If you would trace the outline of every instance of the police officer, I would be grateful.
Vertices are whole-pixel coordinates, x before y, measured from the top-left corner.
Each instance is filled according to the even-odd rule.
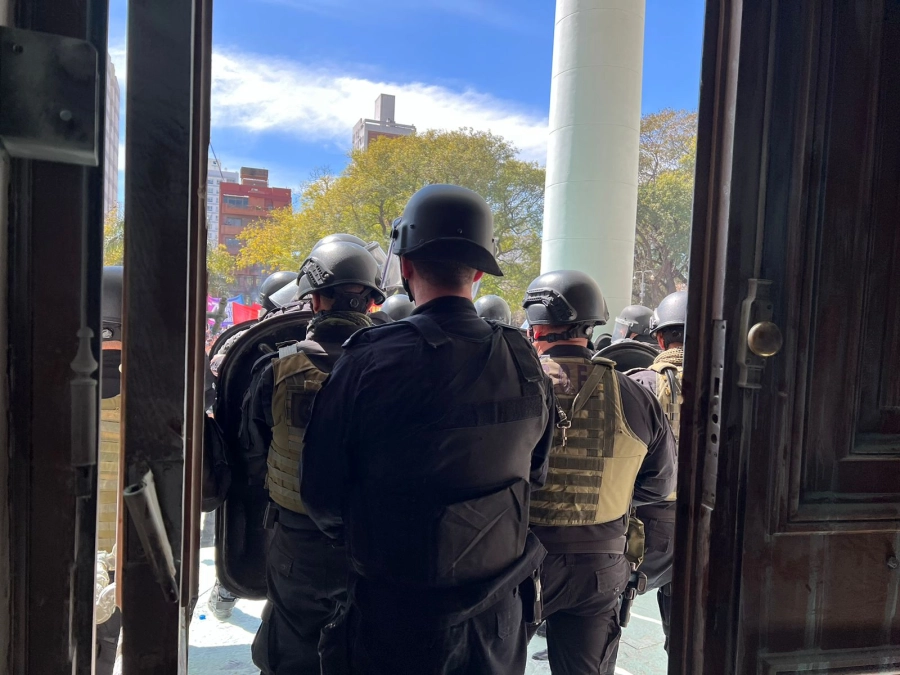
[[[410,316],[415,308],[415,304],[410,300],[408,295],[399,293],[387,298],[381,306],[381,311],[385,313],[394,321],[398,321]]]
[[[356,333],[345,345],[345,352],[316,398],[302,461],[301,489],[309,515],[328,536],[345,536],[354,576],[349,607],[323,644],[323,673],[418,675],[524,672],[526,656],[525,620],[535,621],[536,571],[545,552],[526,526],[530,489],[543,483],[552,433],[552,391],[533,350],[517,329],[481,321],[471,300],[473,284],[485,274],[502,275],[494,254],[491,211],[479,194],[453,185],[430,185],[414,194],[392,230],[392,251],[399,256],[403,285],[418,307],[408,319]]]
[[[314,317],[308,325],[306,340],[281,347],[276,356],[255,375],[244,411],[241,434],[250,477],[264,475],[271,502],[266,521],[273,528],[267,554],[268,599],[252,649],[253,661],[264,674],[317,675],[320,671],[318,648],[322,628],[335,617],[339,607],[345,602],[347,575],[346,554],[342,543],[321,533],[310,518],[299,488],[299,463],[304,444],[304,431],[314,396],[341,353],[341,345],[357,330],[372,325],[366,313],[372,305],[385,300],[377,284],[377,264],[370,254],[357,244],[336,240],[318,247],[302,265],[299,280],[299,297],[310,296]]]
[[[654,313],[651,324],[651,331],[662,351],[649,368],[630,372],[629,377],[643,385],[657,397],[670,423],[676,442],[679,435],[683,360],[684,329],[687,307],[687,292],[679,291],[665,297]],[[664,502],[637,507],[637,515],[644,522],[646,548],[641,570],[647,577],[647,590],[658,589],[657,597],[666,641],[665,646],[667,651],[671,616],[671,601],[673,571],[674,537],[676,514],[675,491]]]
[[[499,296],[495,295],[487,295],[478,299],[475,303],[475,308],[479,317],[486,320],[497,321],[507,325],[511,325],[512,317],[511,310],[507,302]]]
[[[523,305],[534,334],[534,343],[544,369],[555,385],[558,410],[548,479],[544,488],[531,494],[530,519],[532,530],[549,551],[541,572],[550,666],[554,675],[613,674],[613,660],[620,633],[618,603],[632,572],[624,554],[632,501],[642,504],[661,501],[675,486],[674,440],[657,401],[644,389],[613,369],[613,361],[593,356],[586,346],[593,328],[609,319],[606,303],[596,282],[583,272],[564,270],[542,274],[529,285]]]
[[[271,312],[281,306],[273,301],[271,296],[278,291],[296,282],[298,275],[296,272],[288,271],[278,271],[268,276],[262,283],[259,288],[259,301],[262,306],[265,313]]]
[[[653,310],[641,305],[631,305],[624,308],[616,318],[615,325],[611,338],[614,342],[618,340],[629,339],[649,344],[655,345],[656,341],[650,334],[650,326]]]

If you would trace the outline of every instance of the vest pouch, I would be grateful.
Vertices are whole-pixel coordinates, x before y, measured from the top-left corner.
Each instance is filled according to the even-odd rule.
[[[524,547],[528,526],[528,483],[522,479],[488,495],[445,506],[438,513],[437,521],[431,532],[431,551],[435,551],[430,574],[434,586],[454,586],[480,580],[498,573],[507,568],[519,558]]]
[[[629,519],[626,537],[626,547],[624,555],[635,570],[640,566],[643,560],[645,551],[645,534],[644,523],[638,518],[632,509]]]

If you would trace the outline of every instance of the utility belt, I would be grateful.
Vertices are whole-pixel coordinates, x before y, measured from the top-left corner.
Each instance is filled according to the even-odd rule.
[[[264,515],[263,525],[265,529],[270,530],[274,528],[276,523],[288,528],[306,530],[318,532],[319,529],[311,518],[305,514],[301,514],[279,505],[269,500]]]
[[[519,597],[523,603],[523,614],[525,622],[536,625],[541,622],[542,592],[540,578],[540,570],[546,551],[534,534],[528,533],[523,554],[508,568],[493,578],[460,586],[435,589],[420,589],[404,587],[359,577],[353,587],[353,602],[357,604],[363,613],[402,627],[441,629],[457,625],[480,614],[510,595]]]

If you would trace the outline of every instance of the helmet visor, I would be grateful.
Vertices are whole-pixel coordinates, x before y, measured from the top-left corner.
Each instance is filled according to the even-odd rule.
[[[615,322],[615,326],[612,333],[612,340],[617,340],[629,337],[631,330],[632,323],[624,320],[620,318],[616,318]]]
[[[395,237],[400,220],[399,218],[394,220],[390,247],[384,261],[381,266],[381,288],[388,292],[394,289],[402,288],[402,282],[399,257],[396,252],[398,247],[398,238]],[[378,250],[382,251],[379,245]]]
[[[293,282],[288,284],[269,296],[269,300],[277,307],[279,308],[295,300],[298,289],[297,283]]]

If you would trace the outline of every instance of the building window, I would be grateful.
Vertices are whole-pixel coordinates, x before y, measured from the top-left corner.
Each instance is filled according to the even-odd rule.
[[[271,210],[274,208],[273,204],[273,200],[269,199],[265,199],[265,207],[267,210]]]
[[[223,203],[226,205],[239,208],[249,208],[249,197],[243,197],[227,195],[223,197]]]
[[[225,217],[225,225],[237,227],[241,227],[243,223],[241,218],[233,217]]]
[[[235,237],[226,237],[225,242],[226,247],[230,250],[233,249],[240,249],[240,241]]]

